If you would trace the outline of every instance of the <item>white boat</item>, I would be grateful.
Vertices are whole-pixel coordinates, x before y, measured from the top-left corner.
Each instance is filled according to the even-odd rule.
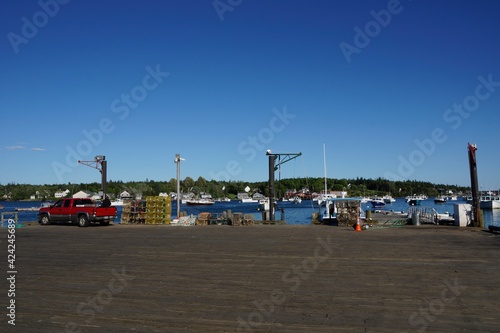
[[[423,195],[412,195],[414,196],[410,196],[406,197],[406,200],[408,204],[412,206],[416,205],[420,205],[421,201],[428,199],[427,198],[427,197]]]
[[[39,207],[23,207],[19,208],[15,208],[15,211],[21,212],[30,211],[38,211],[39,209]]]
[[[259,201],[259,200],[251,198],[252,197],[247,197],[249,198],[243,198],[239,199],[241,200],[241,203],[258,203]]]
[[[120,198],[117,199],[113,201],[111,201],[111,206],[123,206],[123,200]]]
[[[382,199],[378,198],[374,198],[370,200],[370,202],[373,208],[375,209],[384,207],[386,204],[386,202]]]
[[[485,196],[481,196],[480,199],[480,208],[483,209],[487,210],[496,209],[500,209],[500,196],[496,196],[489,195]]]
[[[314,199],[313,200],[317,201],[318,205],[321,205],[329,199],[333,199],[338,197],[334,194],[325,194],[323,193]]]
[[[390,204],[396,201],[391,195],[384,195],[382,198],[382,199],[386,204]]]
[[[434,203],[444,203],[448,200],[447,197],[443,196],[439,196],[434,198]]]
[[[186,204],[189,205],[193,206],[196,205],[212,205],[214,204],[214,200],[213,199],[205,198],[201,198],[197,199],[194,199],[186,200]]]
[[[298,196],[297,196],[293,198],[292,197],[290,201],[295,204],[300,204],[302,202],[302,198],[301,198]]]
[[[361,197],[361,203],[367,203],[371,201],[371,198],[367,197]]]

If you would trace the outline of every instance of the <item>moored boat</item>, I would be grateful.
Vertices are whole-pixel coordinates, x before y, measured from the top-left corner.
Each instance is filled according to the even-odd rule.
[[[447,201],[447,197],[443,196],[439,196],[434,198],[434,203],[445,203]]]
[[[115,199],[117,200],[111,201],[111,206],[123,206],[123,200],[120,198]]]
[[[383,208],[386,204],[386,202],[382,199],[378,198],[374,198],[370,200],[370,202],[373,208],[375,209],[379,208]]]
[[[191,206],[198,205],[212,205],[214,204],[214,200],[206,198],[202,198],[198,199],[194,199],[186,200],[186,204]]]
[[[39,207],[24,207],[20,208],[15,208],[15,211],[21,212],[24,211],[38,211],[39,209]]]
[[[421,201],[426,200],[424,199],[428,198],[422,195],[412,195],[414,196],[410,196],[406,197],[407,203],[412,206],[419,205],[420,205]]]
[[[487,210],[496,209],[500,209],[500,196],[495,196],[490,195],[486,196],[481,196],[480,199],[480,208],[483,209]]]
[[[396,201],[391,195],[384,195],[382,198],[382,199],[386,204],[390,204]]]

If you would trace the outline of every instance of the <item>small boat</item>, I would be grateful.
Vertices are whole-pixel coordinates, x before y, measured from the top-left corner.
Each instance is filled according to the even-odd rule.
[[[242,198],[240,199],[241,203],[258,203],[259,201],[259,200],[251,198],[252,197],[247,197],[249,198]]]
[[[334,199],[338,197],[334,194],[325,194],[323,193],[321,194],[315,198],[313,198],[313,201],[316,201],[318,205],[322,205],[325,202],[330,199]]]
[[[382,199],[374,198],[370,200],[370,202],[373,208],[375,209],[384,207],[386,204],[386,202]]]
[[[214,204],[214,200],[206,198],[202,198],[198,199],[194,199],[186,200],[186,204],[191,206],[198,205],[212,205]]]
[[[302,201],[303,200],[299,197],[297,196],[289,200],[295,204],[300,204]]]
[[[386,195],[382,197],[383,201],[387,204],[390,204],[396,201],[391,195]]]
[[[447,197],[443,196],[439,196],[434,198],[434,203],[438,204],[439,203],[445,203],[447,201]]]
[[[24,207],[20,208],[15,208],[15,211],[21,212],[26,211],[37,211],[40,209],[37,207]]]
[[[421,201],[426,199],[427,197],[420,195],[412,195],[414,196],[410,196],[406,197],[407,203],[412,206],[419,205],[420,205]]]
[[[117,199],[113,201],[111,201],[111,206],[123,206],[123,200],[120,198]]]

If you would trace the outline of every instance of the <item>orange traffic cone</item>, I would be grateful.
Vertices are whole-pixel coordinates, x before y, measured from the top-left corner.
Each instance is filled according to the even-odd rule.
[[[361,224],[360,226],[360,221],[359,217],[358,217],[355,227],[355,231],[360,232],[362,231]]]

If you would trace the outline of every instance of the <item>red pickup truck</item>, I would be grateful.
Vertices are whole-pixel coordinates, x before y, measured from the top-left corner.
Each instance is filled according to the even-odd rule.
[[[90,199],[70,198],[64,198],[49,206],[40,208],[38,214],[38,222],[43,225],[47,225],[56,222],[67,222],[76,223],[81,227],[87,227],[91,223],[95,223],[99,222],[102,225],[107,225],[115,219],[117,215],[116,207],[101,207],[97,205]]]

